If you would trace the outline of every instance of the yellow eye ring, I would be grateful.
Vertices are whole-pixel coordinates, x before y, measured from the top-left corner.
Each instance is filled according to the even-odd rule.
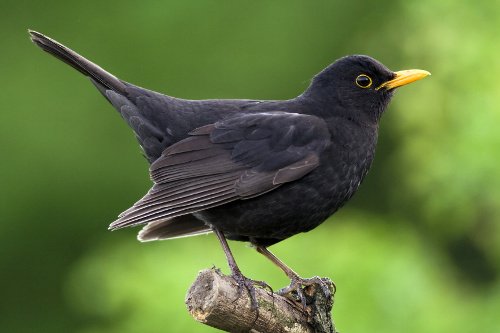
[[[355,81],[356,85],[361,88],[368,88],[372,86],[372,80],[369,76],[365,74],[362,74],[358,76]]]

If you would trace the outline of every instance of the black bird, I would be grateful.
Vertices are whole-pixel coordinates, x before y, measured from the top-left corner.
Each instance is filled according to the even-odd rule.
[[[103,95],[118,111],[135,133],[147,159],[151,163],[149,171],[154,184],[147,194],[108,227],[112,230],[130,226],[145,225],[137,236],[140,241],[162,240],[214,232],[222,245],[234,278],[241,288],[246,287],[252,297],[252,306],[256,306],[253,281],[243,276],[235,262],[226,240],[247,241],[284,271],[291,281],[290,285],[279,292],[288,296],[295,290],[303,300],[302,287],[321,280],[317,278],[302,279],[266,248],[298,233],[309,231],[320,224],[351,198],[370,168],[376,148],[379,121],[396,88],[423,78],[431,73],[421,70],[391,71],[373,58],[361,55],[347,56],[336,61],[315,76],[306,91],[294,99],[276,101],[254,100],[184,100],[144,89],[119,79],[61,44],[35,31],[29,31],[32,41],[44,50],[86,75]]]

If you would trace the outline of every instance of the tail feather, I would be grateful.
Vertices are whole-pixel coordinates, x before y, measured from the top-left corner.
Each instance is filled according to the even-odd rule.
[[[93,80],[107,88],[123,94],[126,88],[124,82],[92,62],[63,45],[52,39],[36,31],[28,30],[31,40],[38,46],[45,51],[71,66],[83,74],[89,77]]]
[[[152,92],[123,81],[103,69],[60,43],[36,31],[29,30],[31,40],[39,47],[87,76],[100,92],[117,110],[133,130],[149,162],[156,160],[165,148],[174,141],[170,133],[161,130],[168,127],[167,122],[172,119],[167,113],[170,108],[171,97]]]

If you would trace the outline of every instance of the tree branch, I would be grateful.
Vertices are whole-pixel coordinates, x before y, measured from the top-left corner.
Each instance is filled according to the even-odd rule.
[[[219,270],[213,268],[201,271],[189,290],[185,302],[192,317],[201,323],[232,333],[240,332],[263,333],[271,332],[276,333],[292,332],[297,333],[336,333],[331,316],[331,311],[333,304],[333,299],[327,299],[323,293],[319,285],[313,285],[303,289],[307,299],[305,310],[300,303],[293,302],[286,298],[261,288],[256,288],[256,295],[259,306],[258,312],[251,309],[251,300],[245,289],[238,298],[238,287],[236,283],[231,277],[223,275]],[[333,290],[333,283],[328,279],[322,279],[330,286]]]

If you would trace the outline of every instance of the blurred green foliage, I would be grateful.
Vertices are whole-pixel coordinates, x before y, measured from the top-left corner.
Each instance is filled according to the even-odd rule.
[[[215,265],[227,272],[223,254],[213,235],[140,245],[135,239],[136,229],[107,233],[106,226],[150,187],[146,164],[130,130],[88,81],[70,68],[43,53],[30,43],[25,29],[32,28],[60,40],[123,79],[148,88],[184,98],[234,98],[285,99],[301,93],[313,75],[335,59],[347,54],[362,53],[374,56],[392,69],[422,68],[432,72],[433,77],[399,90],[382,122],[378,154],[369,176],[352,202],[317,229],[274,246],[272,250],[303,276],[330,276],[338,285],[334,314],[339,330],[352,333],[377,329],[386,332],[497,332],[500,328],[500,162],[499,102],[500,2],[440,1],[262,1],[207,0],[193,1],[2,1],[0,8],[1,53],[0,145],[3,158],[0,167],[1,198],[0,253],[2,296],[0,300],[0,332],[216,332],[191,320],[182,301],[198,270]],[[245,275],[268,282],[277,289],[287,283],[282,273],[243,243],[230,243]]]

